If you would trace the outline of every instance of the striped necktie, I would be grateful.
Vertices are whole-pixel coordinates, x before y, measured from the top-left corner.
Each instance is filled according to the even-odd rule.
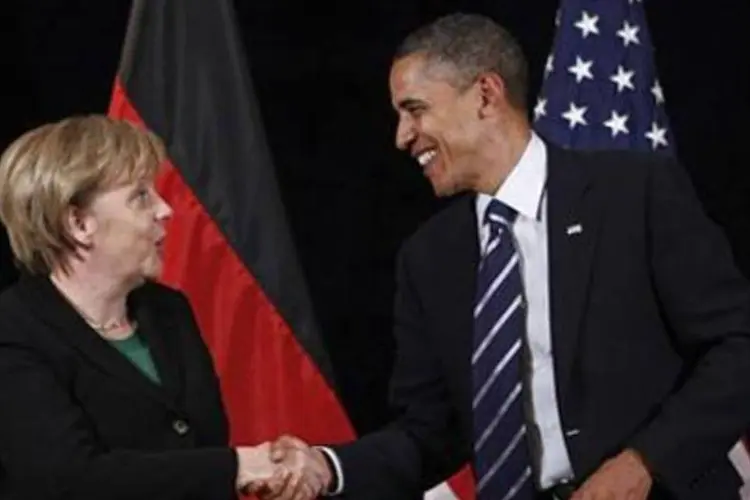
[[[472,360],[473,384],[474,460],[478,500],[522,500],[534,498],[535,492],[531,479],[531,461],[527,446],[522,394],[522,352],[525,328],[525,313],[519,254],[514,245],[511,227],[517,214],[514,210],[494,198],[485,211],[484,223],[490,227],[490,236],[481,258],[477,278],[477,292],[474,310],[474,336]]]

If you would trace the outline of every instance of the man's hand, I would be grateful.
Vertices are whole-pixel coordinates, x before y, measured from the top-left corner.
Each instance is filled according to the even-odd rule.
[[[651,475],[639,455],[634,450],[626,450],[604,463],[572,496],[570,500],[645,500],[648,496],[652,483]]]
[[[304,442],[297,438],[290,436],[282,436],[270,445],[270,460],[288,472],[288,476],[280,488],[269,488],[255,493],[263,500],[311,500],[323,494],[328,488],[332,481],[332,474],[321,451],[310,447]]]

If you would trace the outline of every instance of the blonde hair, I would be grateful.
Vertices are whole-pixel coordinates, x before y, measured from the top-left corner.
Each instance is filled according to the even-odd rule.
[[[15,140],[0,157],[0,219],[7,229],[10,242],[17,263],[33,274],[47,273],[58,266],[65,266],[64,261],[67,256],[78,251],[79,246],[66,229],[65,215],[70,207],[86,208],[96,194],[125,181],[131,181],[155,176],[166,154],[163,142],[152,133],[126,121],[95,115],[69,118],[35,128]]]

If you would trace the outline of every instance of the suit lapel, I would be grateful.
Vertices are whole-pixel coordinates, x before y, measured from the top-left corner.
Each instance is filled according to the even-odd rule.
[[[444,301],[441,325],[446,345],[445,352],[446,362],[452,365],[450,372],[458,377],[460,403],[459,407],[464,421],[471,426],[471,394],[472,390],[471,369],[473,324],[473,305],[475,297],[476,279],[476,272],[479,256],[479,247],[475,211],[475,196],[468,196],[458,201],[451,214],[451,218],[445,225],[438,245],[442,249],[434,254],[439,258],[436,269],[440,269],[440,280]]]
[[[597,203],[596,192],[591,187],[588,170],[578,161],[574,161],[573,154],[548,144],[548,223],[548,231],[552,341],[555,358],[555,373],[559,392],[564,402],[571,375],[577,347],[577,339],[582,327],[581,321],[588,297],[587,292],[591,276],[591,267],[601,215],[601,206]]]
[[[151,355],[160,377],[162,394],[170,402],[175,404],[179,401],[181,386],[181,368],[177,354],[180,346],[172,345],[172,341],[176,336],[168,334],[180,326],[175,323],[174,313],[169,311],[159,311],[156,305],[157,301],[148,299],[144,288],[133,292],[129,301],[129,307],[138,324],[138,331],[149,347]]]
[[[118,379],[129,388],[136,390],[149,397],[164,402],[169,401],[164,390],[150,381],[128,360],[88,325],[56,288],[46,277],[24,277],[21,286],[21,293],[30,307],[34,304],[44,304],[41,308],[33,310],[34,314],[50,328],[58,338],[72,346],[86,359],[104,373]],[[166,361],[165,349],[157,335],[152,335],[154,320],[142,311],[136,316],[139,323],[144,322],[144,329],[158,369],[167,382],[164,387],[174,390],[176,378],[171,364]]]

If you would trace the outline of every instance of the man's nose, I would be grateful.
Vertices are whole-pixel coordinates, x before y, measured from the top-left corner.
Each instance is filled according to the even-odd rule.
[[[413,125],[409,119],[400,119],[397,127],[395,144],[398,149],[402,150],[406,150],[414,139],[416,134]]]

